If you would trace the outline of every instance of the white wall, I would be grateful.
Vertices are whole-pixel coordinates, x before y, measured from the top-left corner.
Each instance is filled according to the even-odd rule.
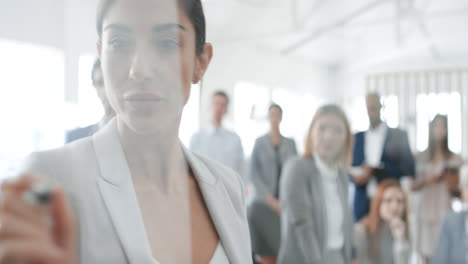
[[[96,36],[94,23],[95,19],[95,0],[82,0],[78,1],[72,0],[3,0],[0,5],[0,38],[14,40],[37,45],[54,47],[63,50],[65,59],[65,97],[68,102],[76,102],[78,94],[78,64],[80,54],[95,53]]]
[[[8,38],[26,42],[35,43],[43,45],[47,45],[59,48],[63,48],[64,44],[65,20],[64,11],[65,5],[65,1],[49,0],[43,0],[39,1],[29,0],[3,0],[1,4],[0,13],[0,36],[3,38]]]

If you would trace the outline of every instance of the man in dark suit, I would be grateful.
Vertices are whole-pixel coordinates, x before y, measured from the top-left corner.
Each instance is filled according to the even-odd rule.
[[[99,128],[103,126],[111,119],[116,115],[110,104],[105,93],[103,78],[101,68],[100,60],[96,59],[93,66],[92,71],[91,77],[93,85],[100,100],[104,108],[104,115],[99,123],[93,124],[89,126],[79,128],[68,131],[66,134],[65,142],[69,143],[78,139],[89,136],[95,133]]]
[[[404,176],[414,176],[414,158],[410,149],[407,134],[406,132],[400,129],[390,128],[381,120],[381,112],[382,106],[379,95],[375,93],[371,93],[366,96],[366,103],[370,124],[369,130],[364,132],[360,132],[355,135],[355,145],[353,154],[353,166],[352,179],[355,185],[355,192],[353,206],[355,222],[368,214],[370,205],[370,199],[368,195],[369,182],[380,182],[385,179],[392,179],[399,180]]]

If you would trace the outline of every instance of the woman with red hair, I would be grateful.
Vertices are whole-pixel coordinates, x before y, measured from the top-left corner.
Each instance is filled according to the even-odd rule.
[[[389,179],[381,182],[371,204],[371,209],[369,215],[355,225],[355,238],[354,242],[357,256],[357,262],[360,264],[405,264],[409,263],[411,249],[408,237],[408,225],[406,211],[407,206],[405,195],[400,185],[397,181]]]

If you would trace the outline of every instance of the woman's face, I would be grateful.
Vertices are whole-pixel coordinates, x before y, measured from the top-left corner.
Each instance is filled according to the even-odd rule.
[[[346,129],[345,125],[341,119],[335,115],[331,114],[325,114],[317,119],[312,130],[312,137],[314,152],[319,155],[321,159],[328,161],[335,161],[341,155],[345,148],[346,140],[347,136]]]
[[[388,222],[392,219],[399,218],[401,219],[403,217],[405,210],[405,204],[404,195],[402,191],[398,188],[394,187],[390,187],[384,191],[382,202],[380,208],[380,215],[383,220]]]
[[[440,141],[444,139],[447,135],[447,128],[446,128],[444,120],[441,118],[437,118],[436,120],[435,118],[432,128],[432,132],[435,140],[439,142]]]
[[[270,123],[271,126],[279,126],[282,120],[282,114],[281,110],[280,110],[276,107],[271,107],[269,110],[268,116]]]
[[[138,133],[153,133],[164,127],[171,126],[179,123],[183,107],[189,96],[191,83],[199,80],[207,67],[212,54],[196,56],[195,49],[195,32],[192,24],[183,10],[178,7],[177,1],[157,0],[120,0],[113,3],[104,18],[102,28],[102,39],[98,46],[107,96],[119,119],[125,123],[129,128]]]

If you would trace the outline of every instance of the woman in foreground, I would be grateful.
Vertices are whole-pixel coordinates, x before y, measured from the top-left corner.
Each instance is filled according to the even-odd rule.
[[[251,263],[250,240],[243,198],[244,190],[239,176],[213,162],[192,153],[184,148],[178,138],[182,110],[189,97],[191,84],[200,81],[208,67],[212,54],[212,46],[205,42],[205,20],[200,0],[101,0],[97,14],[97,29],[99,37],[97,47],[101,62],[107,97],[117,117],[91,138],[83,139],[58,149],[31,155],[24,169],[27,173],[2,185],[3,205],[0,210],[1,227],[0,232],[0,263],[55,263],[60,264],[87,263],[204,263]],[[55,183],[49,206],[45,207],[26,202],[22,196],[38,182]]]

